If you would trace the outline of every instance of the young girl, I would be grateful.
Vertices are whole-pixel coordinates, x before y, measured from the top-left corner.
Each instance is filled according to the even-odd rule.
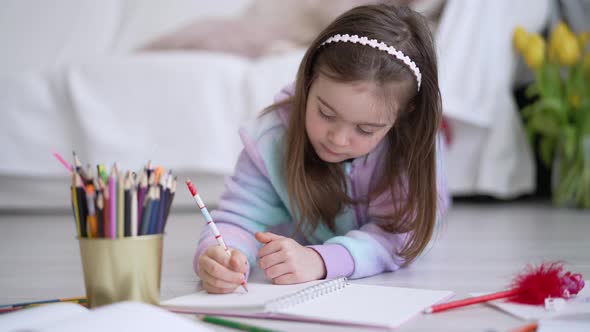
[[[449,204],[449,198],[437,168],[437,132],[441,116],[441,104],[435,54],[431,35],[423,17],[407,8],[388,5],[359,6],[342,14],[315,39],[302,60],[294,86],[286,88],[260,117],[239,131],[245,147],[240,156],[233,176],[226,182],[226,190],[213,217],[231,252],[229,257],[218,244],[206,226],[202,234],[194,260],[194,268],[206,290],[213,293],[234,292],[255,263],[274,284],[289,284],[342,276],[359,278],[397,269],[412,262],[427,246],[438,218]]]

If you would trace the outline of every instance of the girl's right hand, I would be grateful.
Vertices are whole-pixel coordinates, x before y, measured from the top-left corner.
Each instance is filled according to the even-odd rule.
[[[243,279],[248,268],[247,259],[245,255],[240,251],[236,249],[230,249],[231,255],[230,257],[221,246],[216,245],[210,247],[199,257],[198,274],[202,282],[203,288],[209,292],[219,294],[230,293],[240,286]]]

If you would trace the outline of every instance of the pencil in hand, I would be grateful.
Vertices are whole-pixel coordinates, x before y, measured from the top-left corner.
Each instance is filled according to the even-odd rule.
[[[213,220],[206,206],[191,181],[187,179],[186,182],[188,188],[197,204],[208,225],[212,231],[218,243],[225,251],[227,255],[231,256],[231,252],[224,241],[223,238]],[[247,284],[245,278],[241,281],[241,285],[246,292],[248,292]]]

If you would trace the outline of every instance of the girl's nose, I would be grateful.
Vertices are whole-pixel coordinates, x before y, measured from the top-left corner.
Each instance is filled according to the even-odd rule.
[[[347,146],[348,144],[348,135],[345,128],[341,127],[337,127],[339,128],[333,128],[329,133],[329,137],[330,141],[334,146],[339,147]]]

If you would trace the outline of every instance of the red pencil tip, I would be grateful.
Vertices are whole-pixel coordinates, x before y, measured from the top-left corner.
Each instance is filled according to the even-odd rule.
[[[194,186],[191,181],[187,179],[186,182],[188,188],[192,195],[195,196],[197,195],[197,192],[195,188],[194,187]]]

